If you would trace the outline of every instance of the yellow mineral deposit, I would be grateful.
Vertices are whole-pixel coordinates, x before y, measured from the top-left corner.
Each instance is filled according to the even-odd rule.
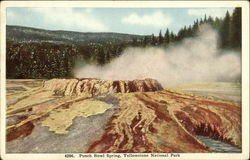
[[[209,99],[196,95],[192,95],[181,91],[188,86],[174,88],[173,90],[163,89],[159,83],[155,80],[151,79],[127,81],[117,80],[113,81],[109,80],[89,79],[53,79],[44,82],[40,88],[33,88],[7,96],[8,105],[7,112],[7,141],[14,141],[23,137],[27,137],[31,134],[33,129],[40,125],[52,132],[55,136],[59,135],[61,136],[71,134],[70,128],[73,124],[75,119],[79,117],[85,119],[85,123],[90,123],[86,120],[92,117],[98,117],[105,122],[100,135],[90,142],[88,142],[84,152],[121,152],[203,152],[212,152],[212,150],[199,140],[196,136],[201,135],[232,144],[234,146],[241,148],[241,112],[240,103],[230,101]],[[197,84],[199,89],[209,87],[213,91],[221,88],[216,85],[207,84]],[[117,111],[108,112],[110,116],[101,116],[106,114],[108,110],[114,110],[116,105]],[[228,84],[222,84],[224,90]]]
[[[9,106],[7,112],[8,113],[13,113],[13,112],[27,108],[29,106],[31,106],[37,104],[38,102],[43,103],[44,103],[51,100],[56,99],[52,96],[53,94],[53,92],[51,91],[43,91],[42,89],[42,91],[31,94],[26,95],[25,97],[21,98],[21,100],[14,104]]]
[[[67,129],[71,125],[74,118],[79,117],[87,117],[92,116],[103,113],[108,109],[112,107],[112,105],[99,101],[91,99],[87,99],[89,100],[86,100],[74,103],[68,106],[68,108],[66,109],[59,108],[54,110],[50,112],[49,116],[43,121],[42,122],[42,126],[48,126],[50,131],[53,131],[58,134],[65,134],[68,132]]]

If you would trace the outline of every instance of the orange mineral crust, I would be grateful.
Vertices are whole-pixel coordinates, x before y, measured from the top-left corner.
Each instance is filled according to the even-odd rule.
[[[141,93],[132,93],[119,95],[120,103],[120,109],[118,113],[114,114],[106,127],[105,132],[101,138],[93,143],[92,143],[87,152],[210,152],[211,150],[198,140],[194,135],[202,135],[227,142],[237,146],[241,146],[241,108],[235,104],[223,102],[219,102],[173,92],[166,90],[165,91]]]
[[[36,82],[35,80],[29,81],[7,81],[7,104],[6,149],[8,153],[87,153],[108,153],[110,152],[119,153],[193,153],[216,152],[197,137],[204,136],[232,145],[240,150],[242,141],[241,138],[241,105],[232,101],[209,99],[205,97],[191,95],[183,92],[165,89],[155,80],[151,79],[126,81],[120,80],[78,79],[54,79],[50,80]]]

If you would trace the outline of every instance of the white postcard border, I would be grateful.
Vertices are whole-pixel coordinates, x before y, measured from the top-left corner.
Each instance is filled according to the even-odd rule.
[[[56,160],[61,159],[130,159],[132,158],[126,158],[121,154],[116,154],[121,156],[124,158],[80,158],[78,154],[72,154],[76,157],[72,158],[66,158],[67,153],[59,154],[6,154],[5,147],[6,143],[5,142],[6,106],[6,90],[5,92],[6,84],[5,86],[6,80],[5,75],[6,71],[5,62],[6,57],[5,55],[6,51],[5,47],[6,43],[6,8],[9,7],[93,7],[97,8],[114,7],[119,7],[123,8],[128,7],[151,8],[179,8],[181,7],[186,8],[193,7],[191,8],[202,7],[242,7],[242,153],[179,153],[180,157],[171,157],[171,154],[165,153],[170,157],[161,157],[153,158],[149,156],[149,158],[135,157],[133,159],[248,159],[249,157],[249,2],[247,1],[174,1],[127,1],[61,1],[5,1],[1,3],[1,71],[1,77],[0,81],[1,85],[1,94],[0,92],[1,100],[1,132],[1,157],[5,160],[20,159],[18,160],[41,159],[43,160],[46,159]],[[143,154],[145,153],[134,153],[136,155]],[[86,155],[89,153],[81,153]],[[152,153],[148,153],[149,155]]]

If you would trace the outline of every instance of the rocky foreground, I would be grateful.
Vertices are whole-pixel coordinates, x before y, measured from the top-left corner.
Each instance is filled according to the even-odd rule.
[[[213,100],[191,95],[164,89],[156,80],[151,79],[128,81],[109,81],[94,79],[51,79],[53,80],[34,82],[30,81],[8,82],[7,95],[7,152],[12,153],[49,153],[72,152],[164,152],[214,152],[195,136],[201,135],[226,142],[241,149],[241,109],[240,104],[225,101]]]

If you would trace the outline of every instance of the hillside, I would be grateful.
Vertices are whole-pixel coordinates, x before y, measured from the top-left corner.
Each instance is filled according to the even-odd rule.
[[[56,31],[41,29],[28,27],[18,26],[13,26],[7,25],[6,28],[6,34],[7,38],[15,41],[28,42],[45,42],[66,43],[79,43],[77,42],[86,43],[95,43],[100,42],[98,43],[110,41],[111,42],[115,42],[119,43],[120,42],[131,41],[136,38],[136,39],[140,39],[144,36],[137,35],[127,34],[108,32],[101,32],[97,33],[87,32],[78,32],[68,31],[56,30]]]
[[[7,39],[6,50],[7,78],[59,78],[72,77],[72,73],[76,60],[80,60],[88,63],[97,64],[104,64],[119,56],[126,47],[131,45],[136,41],[140,42],[143,36],[118,33],[87,33],[67,31],[55,31],[17,26],[10,26],[6,25],[6,35]]]

